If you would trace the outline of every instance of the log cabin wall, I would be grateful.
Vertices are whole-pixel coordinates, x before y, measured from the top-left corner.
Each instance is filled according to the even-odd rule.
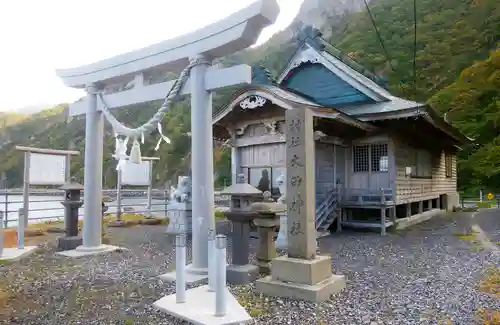
[[[457,180],[456,157],[455,153],[436,152],[432,152],[421,149],[415,149],[403,142],[394,139],[396,172],[395,174],[396,204],[402,204],[438,198],[444,194],[458,199],[457,188]],[[412,175],[407,177],[406,172],[406,166],[412,167]]]

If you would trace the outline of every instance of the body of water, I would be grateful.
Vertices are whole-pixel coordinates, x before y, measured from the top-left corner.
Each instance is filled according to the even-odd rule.
[[[54,220],[62,220],[64,216],[64,209],[61,203],[63,196],[57,196],[53,195],[47,196],[34,195],[30,196],[29,211],[29,223]],[[8,227],[13,227],[17,225],[18,215],[18,210],[23,207],[23,199],[22,195],[9,195],[6,200],[6,196],[0,196],[0,211],[8,211],[6,218],[4,213],[4,216],[8,222]],[[136,212],[143,213],[146,211],[147,201],[147,197],[127,197],[122,199],[122,210],[132,209]],[[157,217],[165,217],[165,200],[161,199],[152,199],[152,213]],[[105,203],[108,207],[107,213],[116,214],[116,210],[117,201]],[[83,218],[83,206],[79,211],[80,218]]]

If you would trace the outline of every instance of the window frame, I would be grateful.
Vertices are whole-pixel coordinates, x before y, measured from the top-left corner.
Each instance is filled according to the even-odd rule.
[[[390,169],[389,148],[389,142],[378,142],[376,143],[363,143],[352,146],[352,173],[389,173]],[[378,164],[374,163],[374,152],[376,148],[378,152],[386,153],[384,154],[377,158],[379,159]],[[386,160],[386,169],[381,168],[384,164],[381,163],[383,157],[387,157]],[[366,154],[366,157],[358,157],[358,154]],[[374,169],[375,165],[379,168]],[[362,164],[362,167],[356,164]]]
[[[445,153],[445,177],[448,178],[452,178],[453,176],[453,155],[449,154],[450,153]]]
[[[433,159],[432,153],[424,149],[413,149],[411,160],[412,172],[410,176],[411,178],[424,179],[432,179]]]

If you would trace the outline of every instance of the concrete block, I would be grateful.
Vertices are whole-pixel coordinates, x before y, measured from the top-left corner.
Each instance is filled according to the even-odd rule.
[[[283,256],[276,258],[272,261],[271,276],[273,280],[298,284],[313,285],[331,277],[332,273],[331,258],[330,256],[322,256],[318,255],[312,260],[307,260],[292,258],[287,257],[289,256]]]
[[[329,299],[331,295],[338,293],[344,290],[346,286],[346,280],[344,276],[340,275],[332,275],[328,278],[314,285],[308,285],[291,283],[287,283],[280,281],[273,280],[271,276],[265,277],[256,281],[256,291],[269,296],[283,297],[314,302],[321,302]]]

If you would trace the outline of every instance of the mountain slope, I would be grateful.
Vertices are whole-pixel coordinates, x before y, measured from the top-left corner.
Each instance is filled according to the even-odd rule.
[[[500,49],[493,52],[487,60],[477,62],[463,71],[457,81],[436,94],[429,101],[431,105],[446,114],[448,119],[465,133],[472,135],[481,146],[466,148],[461,154],[460,166],[461,175],[460,180],[462,187],[474,185],[478,188],[483,187],[487,190],[495,191],[500,189]]]
[[[416,92],[413,91],[413,58],[414,36],[413,0],[378,0],[370,7],[373,17],[389,56],[389,64],[367,11],[351,15],[335,26],[335,31],[328,41],[336,45],[370,70],[387,76],[392,90],[405,97],[417,98],[424,101],[440,89],[452,83],[462,70],[471,65],[474,61],[487,58],[489,51],[498,47],[500,40],[500,2],[493,0],[421,0],[417,2],[417,19]]]
[[[328,41],[377,74],[387,77],[391,88],[395,94],[425,101],[441,89],[453,83],[459,76],[462,70],[473,64],[475,60],[485,60],[492,49],[498,47],[500,39],[500,3],[496,0],[418,0],[417,24],[418,30],[417,72],[417,90],[413,92],[413,0],[377,0],[370,8],[390,57],[390,66],[382,49],[369,16],[366,12],[350,14],[340,14],[335,10],[337,4],[354,2],[339,0],[329,2],[319,16],[328,18],[319,23],[328,34]],[[63,149],[68,147],[70,138],[75,142],[75,147],[83,153],[84,143],[84,117],[74,118],[67,127],[63,110],[59,107],[49,111],[45,117],[43,112],[5,129],[11,143],[0,149],[0,172],[6,172],[10,186],[19,186],[22,181],[22,157],[13,147],[17,144]],[[190,141],[186,134],[190,129],[189,102],[185,100],[174,105],[165,117],[163,128],[172,141],[171,145],[163,145],[158,152],[153,151],[158,135],[149,136],[142,147],[143,155],[158,156],[162,159],[154,167],[154,181],[159,185],[172,178],[180,171],[185,172]],[[219,60],[224,66],[241,63],[262,64],[276,76],[287,62],[297,46],[291,37],[301,22],[297,21],[288,29],[275,35],[265,44]],[[130,126],[137,126],[148,120],[160,103],[150,103],[116,111],[116,118]],[[111,157],[114,141],[109,125],[106,125],[104,164],[104,181],[106,187],[114,186],[116,181],[115,163]],[[462,159],[460,163],[460,179],[469,182],[483,182],[489,174],[483,169],[468,172]],[[217,109],[227,102],[233,88],[215,93],[213,107]],[[72,160],[72,171],[79,181],[83,181],[83,156]],[[484,123],[471,121],[473,126],[462,129],[467,132],[476,133],[486,132],[488,126]],[[229,156],[226,152],[218,166],[218,175],[228,176]],[[491,104],[493,99],[485,98],[480,110]],[[444,113],[448,108],[441,104],[440,109]],[[327,3],[327,0],[318,0],[318,4]],[[469,109],[464,105],[464,112]]]

